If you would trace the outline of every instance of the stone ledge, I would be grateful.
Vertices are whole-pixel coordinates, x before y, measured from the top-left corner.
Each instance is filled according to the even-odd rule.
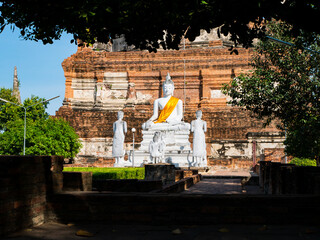
[[[181,192],[197,183],[202,180],[202,175],[198,174],[196,175],[192,175],[191,177],[187,177],[180,180],[174,183],[164,186],[162,190],[155,192],[164,193],[177,193]]]
[[[63,172],[63,190],[66,191],[91,191],[92,189],[92,172]]]
[[[100,192],[104,191],[121,192],[148,192],[162,189],[162,181],[160,180],[148,180],[126,179],[118,179],[116,180],[111,179],[107,180],[94,180],[93,183],[93,189],[98,191]]]
[[[48,205],[50,220],[69,221],[106,221],[113,224],[132,224],[136,223],[153,224],[171,224],[175,225],[180,224],[192,225],[199,224],[223,224],[230,223],[253,224],[295,224],[299,223],[304,224],[319,224],[320,222],[318,215],[320,212],[319,202],[320,196],[312,196],[308,195],[300,196],[296,195],[286,196],[256,195],[206,195],[197,194],[183,195],[176,193],[109,193],[87,192],[66,192],[57,194],[51,200]]]

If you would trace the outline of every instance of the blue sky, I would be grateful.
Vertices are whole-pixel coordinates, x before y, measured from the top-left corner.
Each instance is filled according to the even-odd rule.
[[[62,102],[64,98],[65,88],[65,79],[63,70],[61,64],[65,58],[67,58],[76,52],[77,48],[76,44],[71,44],[72,35],[64,34],[61,39],[56,41],[52,44],[43,45],[42,42],[27,41],[20,38],[18,28],[13,33],[10,27],[6,27],[4,31],[0,35],[0,87],[12,88],[13,82],[14,66],[17,66],[18,76],[21,85],[20,88],[21,97],[22,101],[26,98],[30,97],[34,95],[47,99],[60,95],[60,98],[52,100],[48,106],[47,111],[50,115],[55,115],[55,112],[62,106]]]

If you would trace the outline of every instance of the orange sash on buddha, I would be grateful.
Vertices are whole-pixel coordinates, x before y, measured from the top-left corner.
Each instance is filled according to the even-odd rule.
[[[161,123],[166,121],[166,120],[171,114],[175,108],[179,100],[178,98],[171,96],[171,97],[165,106],[161,111],[157,121],[153,122],[156,123]]]

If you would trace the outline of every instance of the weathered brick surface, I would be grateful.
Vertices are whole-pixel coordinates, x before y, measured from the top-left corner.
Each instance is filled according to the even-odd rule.
[[[76,163],[70,164],[65,164],[65,167],[101,167],[99,168],[108,167],[113,167],[115,162],[115,159],[113,158],[93,157],[82,157],[77,159]]]
[[[47,198],[56,192],[59,192],[62,188],[62,180],[60,177],[63,164],[63,158],[55,156],[50,157],[46,156],[38,156],[34,157],[26,156],[0,156],[0,162],[1,166],[0,173],[0,236],[12,232],[35,225],[39,225],[45,221],[46,213],[46,208]]]
[[[274,149],[265,148],[264,151],[264,161],[281,162],[285,163],[284,162],[285,156],[284,148],[272,148]]]
[[[253,163],[251,159],[240,158],[222,159],[213,159],[209,158],[208,160],[208,164],[214,168],[212,169],[226,169],[233,170],[231,169],[247,170],[252,168],[252,165]]]
[[[224,109],[207,109],[203,110],[203,120],[207,121],[208,129],[206,135],[206,141],[210,143],[215,141],[224,140],[245,140],[247,139],[246,135],[249,131],[254,132],[254,131],[261,132],[276,131],[275,127],[271,126],[267,128],[263,128],[262,122],[256,119],[250,117],[249,113],[243,110],[235,108],[226,108]],[[112,139],[113,135],[112,126],[113,122],[117,119],[117,112],[78,110],[74,110],[70,108],[61,107],[55,116],[65,118],[75,129],[81,138],[108,137]],[[125,109],[124,121],[127,122],[129,131],[125,139],[128,143],[132,142],[131,128],[135,127],[137,131],[135,136],[138,143],[142,140],[141,127],[142,123],[149,119],[152,114],[152,107],[150,106],[146,108]],[[187,111],[185,114],[185,122],[191,122],[195,117],[195,113]],[[192,134],[190,140],[192,143]]]

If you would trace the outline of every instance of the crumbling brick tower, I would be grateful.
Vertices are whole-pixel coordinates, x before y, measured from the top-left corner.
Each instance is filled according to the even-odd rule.
[[[141,140],[141,124],[147,120],[152,114],[152,105],[155,98],[159,98],[162,93],[162,84],[168,71],[175,83],[175,96],[183,100],[185,108],[184,121],[189,122],[195,118],[195,111],[200,108],[203,112],[203,119],[207,121],[208,129],[206,137],[208,160],[208,165],[217,167],[250,168],[263,152],[265,148],[272,149],[283,149],[283,135],[274,127],[262,128],[262,122],[250,117],[247,111],[227,105],[227,98],[220,90],[222,86],[240,73],[250,70],[249,62],[254,50],[250,49],[238,48],[238,54],[230,54],[229,47],[229,42],[219,39],[209,34],[197,39],[194,43],[187,42],[185,50],[160,50],[156,53],[135,50],[118,52],[112,52],[84,47],[79,47],[77,52],[63,61],[62,65],[65,73],[66,81],[66,87],[64,103],[57,113],[57,117],[62,117],[69,121],[79,135],[83,143],[83,147],[75,160],[75,164],[86,166],[112,166],[113,160],[111,156],[112,136],[112,124],[117,119],[116,114],[118,110],[123,110],[125,114],[124,120],[128,122],[128,133],[126,137],[126,149],[131,150],[132,136],[131,128],[137,128],[136,139],[138,144]],[[189,141],[192,142],[192,134]]]

